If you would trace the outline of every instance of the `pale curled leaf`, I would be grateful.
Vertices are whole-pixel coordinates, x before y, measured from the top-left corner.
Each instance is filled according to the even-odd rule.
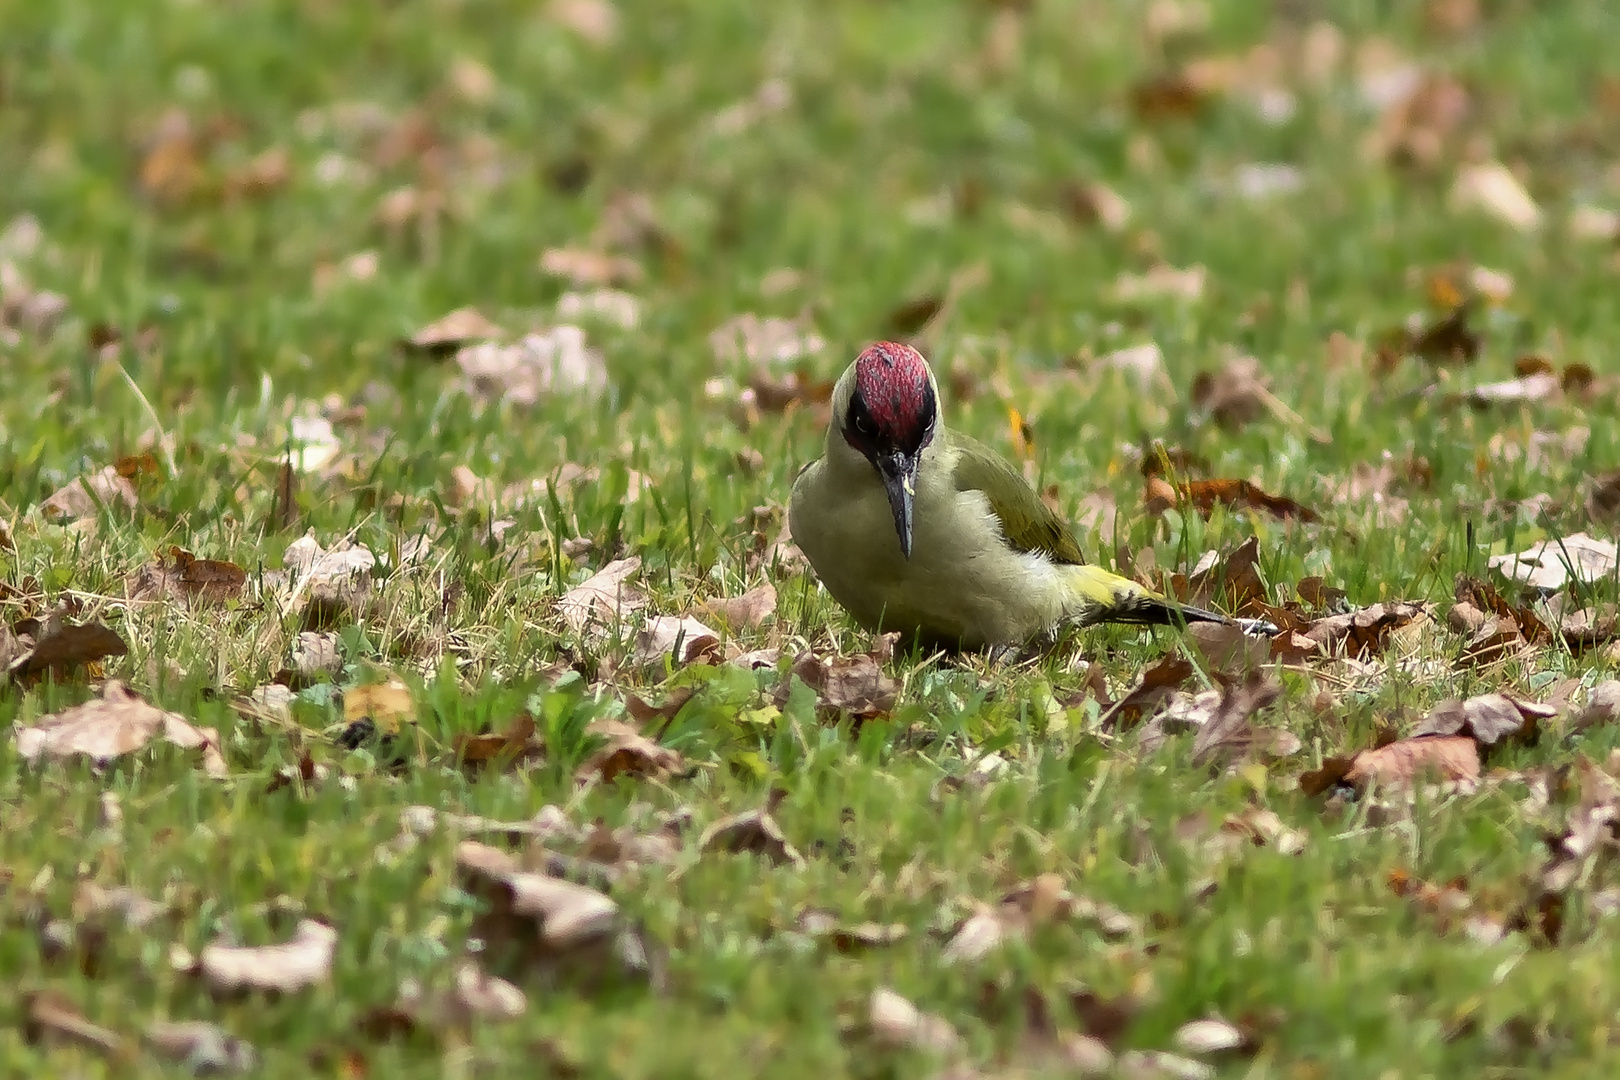
[[[797,870],[803,870],[807,864],[805,859],[789,841],[769,811],[761,808],[723,818],[710,825],[701,836],[698,847],[701,853],[738,853],[762,855],[774,866],[788,865]]]
[[[612,718],[600,718],[591,722],[585,733],[602,737],[606,740],[581,765],[576,775],[580,782],[598,779],[608,784],[621,776],[643,777],[662,779],[685,770],[684,759],[677,751],[661,746],[633,726]]]
[[[128,1049],[123,1039],[117,1033],[90,1021],[67,998],[54,991],[46,990],[27,993],[23,1000],[23,1035],[30,1044],[73,1045],[83,1047],[113,1058],[123,1057]]]
[[[193,1076],[212,1076],[250,1073],[258,1066],[258,1053],[253,1045],[232,1035],[216,1024],[203,1021],[158,1021],[149,1026],[146,1032],[146,1042],[158,1057],[177,1063]]]
[[[565,393],[597,395],[607,388],[607,372],[601,353],[587,345],[584,330],[571,324],[561,324],[541,333],[531,333],[512,344],[486,342],[462,348],[454,358],[463,375],[463,388],[472,396],[492,401],[508,401],[521,406],[533,406],[546,396]]]
[[[317,920],[303,919],[299,923],[292,938],[284,944],[255,947],[216,943],[206,946],[197,957],[196,970],[213,989],[220,992],[257,991],[294,992],[329,981],[338,935],[334,928]]]
[[[1465,734],[1473,738],[1482,748],[1492,746],[1516,735],[1527,738],[1534,733],[1538,721],[1556,715],[1557,709],[1491,692],[1464,700],[1451,699],[1440,703],[1429,712],[1412,732],[1412,736]]]
[[[761,624],[775,612],[777,603],[777,592],[773,585],[766,583],[735,597],[705,601],[700,607],[701,612],[717,619],[735,630],[755,627]]]
[[[880,988],[872,992],[868,1007],[868,1017],[872,1032],[880,1042],[895,1047],[921,1050],[938,1054],[946,1054],[957,1050],[962,1044],[961,1038],[950,1024],[939,1016],[924,1012],[907,999],[887,988]]]
[[[558,610],[567,624],[577,633],[592,631],[611,635],[627,614],[646,607],[646,597],[626,584],[641,569],[640,557],[631,556],[608,564],[585,581],[570,589],[558,602]]]
[[[504,333],[501,327],[490,320],[474,307],[464,307],[455,310],[418,330],[409,340],[409,344],[419,349],[430,351],[449,351],[468,344],[501,338]]]
[[[523,869],[509,853],[476,841],[462,841],[456,848],[456,865],[468,891],[494,903],[493,917],[516,917],[532,920],[541,946],[552,951],[566,950],[609,937],[619,926],[619,908],[611,898],[585,886]]]
[[[221,777],[228,773],[214,729],[195,728],[179,714],[164,711],[145,702],[122,682],[110,679],[103,688],[103,696],[43,718],[39,724],[15,729],[19,755],[33,763],[43,757],[57,760],[81,756],[101,764],[141,749],[159,737],[184,749],[201,750],[205,769],[210,776]]]
[[[73,522],[95,517],[103,507],[114,512],[131,512],[138,506],[136,490],[131,480],[120,474],[116,466],[109,465],[98,471],[75,479],[54,493],[40,505],[40,510],[48,519],[64,522]]]
[[[1492,556],[1488,565],[1508,577],[1547,592],[1558,591],[1572,580],[1589,585],[1615,576],[1620,565],[1620,551],[1614,542],[1597,539],[1582,532],[1562,538],[1543,541],[1520,553]]]
[[[1426,778],[1441,781],[1471,783],[1478,780],[1480,773],[1478,746],[1473,739],[1463,736],[1424,736],[1398,741],[1379,748],[1360,752],[1343,779],[1358,787],[1374,782],[1387,786],[1407,786]]]
[[[655,616],[648,619],[644,626],[636,632],[632,640],[631,664],[643,667],[662,663],[666,657],[673,657],[677,666],[690,663],[719,646],[719,636],[715,631],[693,617]]]

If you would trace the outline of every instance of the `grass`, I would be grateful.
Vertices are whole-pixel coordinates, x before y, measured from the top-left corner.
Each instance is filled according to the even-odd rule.
[[[1223,1076],[1600,1076],[1615,1066],[1617,930],[1580,901],[1556,945],[1519,932],[1482,946],[1390,893],[1392,871],[1438,883],[1464,875],[1483,909],[1511,907],[1563,817],[1507,782],[1427,798],[1385,828],[1301,794],[1297,776],[1452,697],[1500,689],[1539,699],[1564,678],[1589,686],[1613,673],[1603,650],[1543,649],[1481,668],[1454,664],[1463,642],[1438,619],[1357,674],[1327,663],[1292,670],[1265,721],[1301,737],[1300,755],[1218,776],[1192,765],[1186,736],[1150,753],[1099,732],[1070,657],[1083,653],[1118,692],[1178,637],[1099,629],[1032,665],[895,657],[900,703],[865,724],[828,716],[803,689],[777,702],[777,670],[618,668],[628,646],[579,638],[554,613],[556,599],[616,555],[639,554],[653,612],[674,614],[773,580],[780,607],[737,644],[852,655],[871,643],[808,578],[751,561],[756,528],[773,538],[796,468],[819,452],[823,420],[807,405],[738,422],[748,364],[716,358],[709,333],[740,312],[799,318],[825,340],[808,373],[829,380],[907,304],[984,270],[928,335],[930,357],[979,391],[946,404],[952,422],[1013,454],[1009,407],[1030,425],[1033,467],[1072,512],[1099,485],[1118,499],[1117,530],[1084,538],[1088,553],[1181,571],[1256,534],[1273,600],[1317,574],[1358,605],[1399,598],[1449,603],[1454,576],[1547,535],[1614,532],[1583,509],[1589,478],[1620,463],[1614,392],[1477,410],[1442,404],[1457,389],[1508,378],[1521,354],[1613,373],[1615,248],[1569,235],[1575,208],[1616,204],[1615,13],[1606,6],[1482,0],[1479,20],[1445,31],[1415,5],[1344,4],[1336,65],[1302,71],[1325,33],[1286,4],[622,3],[607,41],[567,27],[601,7],[488,1],[368,3],[0,4],[0,224],[32,214],[45,239],[15,266],[69,306],[48,339],[21,329],[0,353],[0,492],[14,550],[0,550],[6,624],[74,598],[130,644],[105,672],[221,736],[231,779],[209,780],[181,750],[151,749],[107,767],[29,765],[0,749],[1,968],[19,990],[59,990],[91,1019],[131,1038],[157,1018],[212,1019],[259,1047],[263,1075],[496,1076],[552,1059],[587,1076],[932,1076],[938,1060],[861,1037],[869,993],[885,985],[954,1023],[984,1075],[1063,1073],[1029,1054],[1017,995],[1080,984],[1139,1004],[1117,1050],[1167,1048],[1180,1024],[1215,1012],[1265,1029],[1259,1055],[1222,1064]],[[363,1023],[408,981],[447,987],[478,907],[456,884],[450,834],[385,858],[409,804],[519,821],[552,803],[576,823],[618,825],[686,807],[695,828],[762,804],[773,787],[803,871],[684,848],[675,866],[630,871],[612,894],[668,966],[662,988],[533,984],[523,1019],[379,1041]],[[614,243],[644,267],[637,326],[584,323],[609,375],[606,393],[483,403],[458,389],[454,366],[396,344],[451,309],[471,304],[510,329],[549,324],[567,283],[539,271],[542,250]],[[339,610],[339,668],[298,692],[291,725],[249,720],[231,705],[286,667],[303,618],[275,604],[284,549],[306,531],[384,554],[373,602]],[[170,963],[170,946],[284,941],[300,912],[340,931],[329,983],[277,999],[218,1000]],[[1059,920],[967,967],[945,964],[935,929],[1046,871],[1139,921],[1123,941]],[[1469,106],[1432,161],[1388,162],[1368,145],[1381,120],[1359,86],[1378,45],[1464,87]],[[1317,526],[1239,512],[1146,514],[1130,445],[1157,438],[1321,512]],[[699,689],[660,736],[695,766],[688,778],[577,786],[590,725],[683,685]],[[1512,294],[1481,309],[1482,354],[1471,367],[1373,360],[1388,330],[1445,314],[1433,298],[1474,265],[1510,275]],[[109,932],[92,975],[47,957],[41,926],[67,919],[79,880],[128,885],[173,907],[156,927]],[[222,609],[126,600],[125,576],[171,545],[241,566],[248,588]],[[1245,353],[1259,358],[1296,420],[1269,415],[1235,430],[1199,421],[1192,377]],[[71,478],[156,448],[137,511],[52,524],[35,508]],[[165,1075],[159,1063],[24,1041],[22,997],[0,1004],[0,1054],[27,1075]],[[1519,167],[1545,221],[1528,233],[1448,199],[1459,167],[1494,158]],[[415,715],[394,744],[343,748],[344,693],[391,675],[410,687]],[[1305,835],[1299,855],[1259,845],[1222,860],[1184,839],[1190,814],[1218,821],[1258,805]],[[1426,458],[1434,478],[1394,523],[1336,487],[1385,453]],[[456,508],[455,467],[507,486],[572,464],[598,465],[599,477],[514,509]],[[359,407],[336,427],[344,462],[301,477],[290,516],[276,486],[295,420]],[[1132,89],[1200,60],[1242,58],[1192,115],[1143,115]],[[531,712],[547,754],[521,769],[465,769],[453,744]],[[847,956],[794,930],[804,907],[908,927],[901,943]],[[0,722],[28,723],[93,696],[82,669],[61,681],[0,687]],[[1608,757],[1614,730],[1503,749],[1491,764],[1522,772]],[[1119,298],[1115,283],[1159,264],[1206,268],[1200,297]],[[1093,358],[1150,340],[1162,348],[1165,380],[1149,393]],[[1113,231],[1072,212],[1075,190],[1095,182],[1129,202],[1129,222]],[[1249,199],[1233,180],[1254,163],[1292,164],[1298,189]],[[1268,121],[1245,82],[1266,72],[1268,44],[1292,111]],[[1581,446],[1534,457],[1502,449],[1587,427]],[[307,753],[333,780],[268,790]],[[1207,24],[1159,36],[1148,28],[1170,11],[1207,11]],[[953,785],[988,751],[1009,763],[987,782]],[[400,543],[429,536],[425,559],[402,567]],[[343,261],[368,251],[376,273],[356,280]],[[782,267],[800,276],[780,294],[761,284]],[[102,821],[105,792],[121,802],[122,825]]]

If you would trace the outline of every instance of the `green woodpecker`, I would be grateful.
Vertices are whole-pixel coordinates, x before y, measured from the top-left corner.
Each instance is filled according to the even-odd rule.
[[[837,382],[823,456],[802,469],[795,483],[789,510],[790,533],[829,592],[866,628],[904,634],[936,647],[977,649],[1021,645],[1070,623],[1178,624],[1184,621],[1236,623],[1251,632],[1272,632],[1270,625],[1176,604],[1132,581],[1085,562],[1069,526],[1044,503],[1015,466],[986,446],[945,426],[940,420],[937,384],[928,362],[910,346],[885,342],[864,350]]]

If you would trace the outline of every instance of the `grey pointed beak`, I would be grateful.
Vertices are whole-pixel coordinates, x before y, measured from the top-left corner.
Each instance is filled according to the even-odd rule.
[[[908,560],[912,549],[915,484],[918,462],[917,457],[896,451],[878,455],[876,463],[888,497],[902,554]]]

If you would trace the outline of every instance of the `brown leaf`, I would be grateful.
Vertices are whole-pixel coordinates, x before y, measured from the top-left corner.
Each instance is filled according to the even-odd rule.
[[[899,683],[883,672],[879,663],[870,653],[846,657],[821,658],[810,652],[803,652],[795,660],[791,670],[779,686],[776,695],[779,703],[786,701],[792,678],[797,677],[817,694],[818,705],[825,709],[849,713],[857,718],[866,719],[887,713],[893,709],[898,696]]]
[[[1144,500],[1148,513],[1156,514],[1182,503],[1190,503],[1202,517],[1209,518],[1217,504],[1235,508],[1253,508],[1283,519],[1294,518],[1308,522],[1321,520],[1316,512],[1288,497],[1270,495],[1249,481],[1236,479],[1197,480],[1175,484],[1156,476],[1147,479]]]
[[[847,954],[890,945],[903,941],[909,934],[909,928],[903,923],[882,924],[869,921],[851,925],[842,922],[831,913],[815,909],[805,909],[796,919],[797,929],[810,938],[829,941],[838,952]]]
[[[516,714],[503,731],[477,734],[459,734],[453,741],[453,752],[457,761],[463,764],[505,766],[544,755],[544,749],[535,737],[536,729],[534,718],[528,711]]]
[[[258,1053],[253,1045],[230,1034],[218,1025],[203,1021],[157,1021],[147,1028],[146,1041],[156,1056],[167,1061],[178,1063],[194,1076],[213,1076],[247,1073],[254,1071],[258,1064]]]
[[[487,906],[475,921],[473,931],[495,954],[526,967],[607,944],[622,927],[618,904],[598,891],[573,882],[522,869],[515,857],[497,848],[471,840],[457,844],[456,865],[463,888]]]
[[[1431,735],[1447,736],[1461,734],[1473,738],[1483,751],[1515,735],[1521,741],[1534,741],[1539,720],[1556,716],[1557,709],[1491,692],[1461,701],[1453,699],[1439,703],[1422,719],[1412,733],[1413,738]]]
[[[716,618],[734,630],[757,627],[774,613],[777,603],[777,592],[773,585],[765,583],[737,597],[709,600],[700,605],[699,611]]]
[[[173,110],[164,117],[140,164],[138,180],[143,194],[156,202],[173,204],[184,201],[200,189],[206,178],[201,156],[201,148],[192,124],[184,112]]]
[[[131,480],[120,473],[115,465],[109,465],[94,473],[77,478],[54,493],[39,506],[46,518],[60,522],[75,522],[95,518],[103,507],[114,512],[132,512],[138,507],[137,491]]]
[[[1217,1015],[1184,1023],[1173,1035],[1172,1040],[1178,1051],[1194,1058],[1244,1056],[1252,1055],[1259,1050],[1259,1042],[1253,1031],[1247,1031]]]
[[[1592,478],[1586,504],[1588,512],[1594,520],[1612,523],[1620,519],[1620,469],[1615,469],[1598,475]]]
[[[129,1048],[117,1033],[89,1021],[66,997],[55,991],[33,991],[24,995],[23,1037],[30,1044],[79,1046],[116,1059],[127,1059],[131,1056]]]
[[[1615,576],[1620,565],[1620,549],[1612,542],[1594,538],[1584,533],[1576,533],[1562,538],[1543,541],[1520,553],[1492,556],[1488,564],[1509,578],[1547,592],[1557,591],[1573,580],[1589,585]]]
[[[1540,225],[1542,212],[1513,171],[1500,162],[1477,162],[1464,165],[1458,174],[1450,194],[1451,207],[1460,210],[1479,210],[1521,232],[1531,232]]]
[[[117,680],[109,680],[103,688],[103,696],[43,718],[36,726],[16,728],[18,754],[33,763],[44,757],[56,760],[85,756],[99,765],[141,749],[157,736],[184,749],[201,749],[205,772],[218,779],[229,773],[220,750],[217,732],[210,728],[195,728],[178,714],[154,708]]]
[[[693,617],[655,616],[647,620],[644,626],[635,633],[632,639],[631,664],[641,667],[662,666],[666,659],[671,659],[676,667],[692,663],[705,656],[719,655],[719,634]]]
[[[609,563],[584,582],[570,589],[558,602],[558,609],[564,620],[577,634],[591,632],[611,636],[627,614],[645,608],[646,598],[626,584],[641,568],[641,559],[635,556]]]
[[[734,316],[709,333],[709,343],[717,360],[726,364],[745,363],[757,369],[779,370],[798,362],[812,359],[827,347],[825,341],[805,320],[762,317],[750,312]]]
[[[564,322],[543,332],[530,333],[510,344],[489,341],[467,346],[456,352],[455,361],[462,374],[462,388],[472,396],[488,401],[508,401],[527,408],[550,396],[562,394],[598,395],[608,388],[607,370],[601,353],[588,345],[584,329]]]
[[[626,698],[626,708],[632,719],[644,726],[654,720],[668,721],[673,719],[684,705],[696,695],[696,688],[688,686],[677,688],[671,691],[663,704],[655,706],[633,693]]]
[[[1571,734],[1580,733],[1593,727],[1611,724],[1620,719],[1620,680],[1609,679],[1593,688],[1585,704],[1578,710],[1571,710],[1567,731]]]
[[[1251,356],[1238,356],[1230,360],[1217,372],[1200,372],[1192,383],[1191,396],[1196,408],[1208,414],[1222,427],[1236,429],[1274,412],[1280,403],[1270,391],[1270,378],[1256,358]]]
[[[1409,335],[1403,349],[1434,364],[1471,363],[1477,358],[1483,343],[1480,334],[1470,328],[1469,322],[1476,306],[1472,301],[1466,301],[1457,306],[1444,318],[1413,335]]]
[[[161,556],[142,566],[125,583],[131,600],[146,601],[168,598],[189,606],[221,603],[240,596],[247,581],[246,572],[239,566],[227,561],[196,558],[193,554],[177,546],[170,546],[167,562]]]
[[[1246,755],[1255,744],[1256,734],[1251,723],[1252,716],[1276,701],[1282,692],[1281,684],[1269,676],[1252,673],[1241,683],[1229,684],[1223,688],[1218,708],[1205,724],[1199,728],[1194,740],[1192,761],[1195,767]]]
[[[1189,78],[1184,74],[1170,73],[1139,81],[1131,90],[1132,107],[1138,118],[1149,122],[1194,116],[1202,112],[1210,100],[1209,88]]]
[[[107,657],[127,655],[128,647],[119,634],[100,623],[64,624],[54,629],[46,629],[23,651],[16,655],[8,669],[12,678],[22,680],[34,679],[50,671],[62,678],[71,667],[94,663]]]
[[[683,772],[685,768],[684,760],[678,752],[659,745],[633,727],[618,720],[604,718],[591,721],[586,734],[605,737],[606,741],[581,764],[576,774],[576,782],[583,783],[597,779],[610,784],[621,775],[659,780]]]
[[[953,1053],[963,1045],[961,1038],[947,1021],[936,1015],[923,1012],[907,999],[886,988],[880,988],[872,992],[868,1007],[868,1021],[874,1037],[881,1043],[892,1047],[918,1050],[941,1055]]]
[[[540,261],[540,269],[546,274],[567,279],[577,287],[634,285],[644,277],[640,264],[630,257],[586,249],[553,248],[544,252]]]
[[[1134,726],[1194,673],[1193,664],[1171,652],[1142,672],[1135,685],[1100,719],[1099,724],[1104,730],[1125,730]]]
[[[1427,606],[1421,603],[1393,602],[1377,604],[1364,608],[1315,620],[1304,632],[1304,636],[1319,647],[1325,655],[1343,655],[1355,658],[1382,652],[1387,646],[1391,633],[1427,616]]]
[[[803,870],[807,864],[803,856],[786,838],[771,813],[776,801],[774,797],[766,807],[728,816],[713,823],[702,834],[698,846],[701,853],[741,853],[762,855],[774,866],[788,865],[797,870]]]
[[[100,923],[109,916],[117,916],[127,929],[141,929],[168,915],[170,911],[168,905],[152,900],[130,888],[122,886],[106,888],[84,880],[76,888],[73,903],[74,918],[82,922]]]
[[[1174,595],[1194,606],[1232,611],[1242,615],[1264,614],[1262,608],[1267,596],[1267,590],[1259,571],[1259,540],[1252,536],[1223,558],[1213,552],[1206,553],[1189,579],[1174,574],[1170,583]]]
[[[285,147],[275,146],[262,152],[241,166],[227,173],[224,180],[224,194],[231,198],[263,198],[286,186],[292,178],[292,163],[291,156]]]
[[[197,958],[194,970],[217,992],[227,994],[249,991],[292,993],[329,981],[338,937],[337,931],[326,923],[304,918],[299,922],[292,939],[280,945],[253,947],[216,942],[205,946]]]
[[[462,307],[424,326],[407,339],[405,344],[414,349],[438,356],[447,356],[466,346],[503,337],[504,330],[473,307]]]
[[[1379,748],[1359,752],[1344,778],[1345,782],[1361,787],[1374,782],[1384,786],[1408,786],[1426,776],[1438,780],[1470,783],[1479,780],[1480,762],[1476,741],[1466,736],[1423,736],[1401,740]]]

